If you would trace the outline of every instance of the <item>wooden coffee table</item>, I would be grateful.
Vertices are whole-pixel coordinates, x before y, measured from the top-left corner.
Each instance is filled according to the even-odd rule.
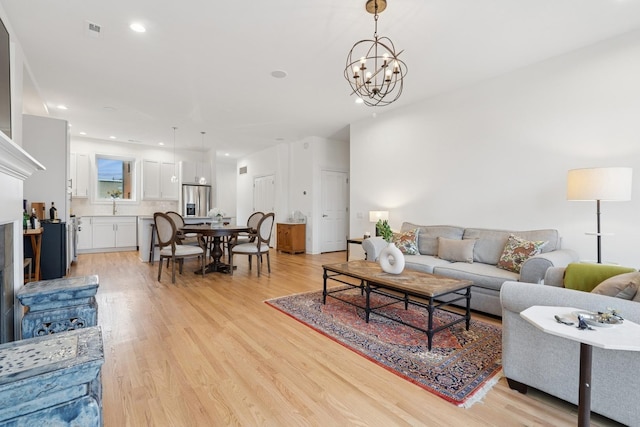
[[[324,272],[323,297],[324,305],[328,296],[358,307],[364,309],[367,324],[371,312],[427,333],[428,340],[428,349],[431,350],[434,334],[463,321],[466,321],[466,330],[469,330],[471,316],[470,307],[472,282],[467,280],[460,280],[406,269],[399,275],[385,273],[376,262],[362,260],[343,263],[323,265]],[[428,324],[426,329],[418,325],[410,324],[388,316],[377,310],[383,307],[403,301],[406,310],[410,304],[428,309]],[[358,287],[365,295],[365,306],[361,307],[340,297],[340,293]],[[434,327],[433,322],[433,314],[436,309],[447,311],[460,316],[450,323]],[[371,308],[370,299],[371,292],[392,298],[394,302]],[[443,308],[462,299],[466,299],[465,315]],[[327,290],[327,284],[329,280],[335,281],[348,286],[332,290]],[[459,296],[445,302],[436,300],[440,297],[452,294]]]

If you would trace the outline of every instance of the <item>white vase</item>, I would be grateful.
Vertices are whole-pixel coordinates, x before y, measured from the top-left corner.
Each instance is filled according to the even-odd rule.
[[[381,252],[379,256],[379,263],[384,272],[392,274],[400,274],[403,270],[405,265],[405,261],[404,254],[396,247],[394,243],[389,243]]]
[[[212,216],[211,228],[216,228],[222,226],[222,217],[218,216]]]

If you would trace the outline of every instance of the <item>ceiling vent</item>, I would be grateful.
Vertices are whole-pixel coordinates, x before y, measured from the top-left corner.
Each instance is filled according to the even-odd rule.
[[[101,30],[101,26],[97,24],[93,23],[89,21],[85,21],[85,34],[90,37],[94,38],[98,38],[100,34]]]
[[[243,166],[239,168],[239,174],[241,175],[243,174],[247,174],[247,166]]]

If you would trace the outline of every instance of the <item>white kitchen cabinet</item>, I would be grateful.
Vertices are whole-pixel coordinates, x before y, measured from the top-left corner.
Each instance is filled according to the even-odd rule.
[[[178,172],[174,163],[162,163],[160,170],[160,183],[161,199],[166,200],[178,200],[179,194],[179,185],[178,181],[172,183],[171,179],[175,173],[176,177]]]
[[[143,160],[143,174],[142,178],[143,196],[143,200],[153,200],[160,199],[160,161]]]
[[[78,249],[87,252],[95,252],[121,250],[135,250],[137,245],[137,217],[133,216],[98,216],[96,217],[82,217],[81,222]]]
[[[143,193],[143,200],[178,200],[178,183],[171,182],[171,178],[174,173],[174,163],[168,163],[151,160],[143,160],[143,175],[142,179]]]
[[[78,237],[77,250],[82,251],[87,250],[92,248],[92,222],[91,224],[92,218],[90,217],[79,217],[78,220],[78,231],[77,229]]]
[[[199,180],[201,176],[204,176],[206,180],[206,184],[211,184],[211,166],[209,162],[199,162],[182,161],[180,164],[180,175],[182,183],[191,184],[199,184]]]
[[[73,197],[81,198],[85,198],[89,196],[90,176],[89,178],[90,164],[89,155],[82,153],[70,153],[70,179],[71,189]]]

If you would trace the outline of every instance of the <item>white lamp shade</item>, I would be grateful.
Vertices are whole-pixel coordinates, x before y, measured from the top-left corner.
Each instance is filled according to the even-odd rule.
[[[369,211],[369,218],[370,222],[376,222],[376,223],[380,220],[388,220],[389,216],[389,212],[387,211]]]
[[[567,182],[567,199],[577,201],[591,201],[595,200],[610,201],[626,201],[631,200],[632,178],[632,168],[620,167],[609,167],[605,168],[589,168],[569,170]]]

